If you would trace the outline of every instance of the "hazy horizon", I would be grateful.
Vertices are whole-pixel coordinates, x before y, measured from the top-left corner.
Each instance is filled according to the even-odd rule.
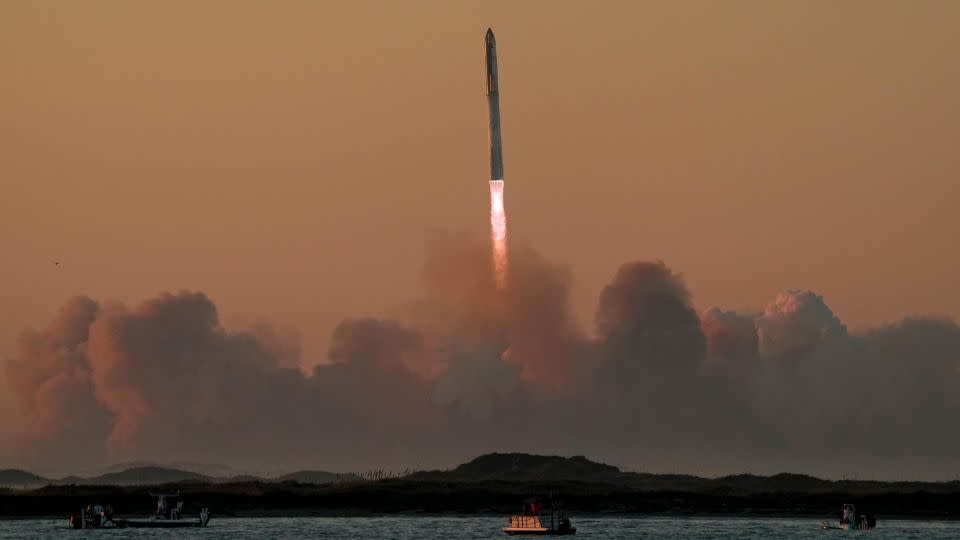
[[[225,463],[205,463],[186,461],[140,461],[112,463],[88,468],[44,471],[33,469],[10,467],[5,470],[22,470],[52,480],[60,480],[71,477],[89,478],[141,468],[153,467],[197,473],[217,479],[227,479],[237,476],[249,475],[267,479],[272,479],[299,472],[315,471],[346,475],[361,475],[380,469],[389,477],[411,473],[441,470],[448,471],[486,454],[479,454],[460,461],[424,468],[398,467],[394,468],[373,464],[365,467],[345,468],[335,468],[325,467],[320,464],[259,469],[247,467],[235,467]],[[934,476],[919,479],[909,476],[864,474],[857,470],[844,470],[828,463],[821,464],[826,474],[815,474],[808,472],[772,468],[768,470],[733,470],[697,473],[690,470],[678,470],[670,467],[651,470],[628,466],[576,454],[557,454],[530,452],[518,452],[533,455],[568,458],[582,456],[593,462],[613,466],[625,473],[643,473],[669,475],[676,474],[687,474],[703,478],[713,479],[742,474],[750,474],[769,477],[781,474],[793,474],[811,476],[830,481],[872,481],[895,482],[907,481],[932,482],[957,482],[958,475],[940,478]],[[492,452],[508,454],[515,452]]]
[[[960,195],[960,140],[959,4],[936,2],[767,3],[763,2],[451,3],[178,2],[133,4],[10,2],[0,5],[0,118],[0,389],[0,464],[41,472],[91,469],[128,460],[204,461],[250,469],[282,461],[305,468],[446,468],[491,450],[577,455],[631,469],[704,475],[793,472],[831,477],[952,480],[960,470],[960,438],[948,428],[960,410],[960,252],[952,248],[960,217],[952,207]],[[497,32],[512,280],[503,291],[491,286],[487,244],[487,158],[483,36],[489,26]],[[526,421],[557,410],[565,417],[525,429]]]

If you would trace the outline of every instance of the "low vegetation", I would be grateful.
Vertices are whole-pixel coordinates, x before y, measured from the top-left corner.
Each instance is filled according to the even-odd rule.
[[[506,514],[531,497],[547,498],[552,492],[573,513],[606,513],[660,515],[721,515],[833,517],[843,503],[851,502],[880,516],[951,519],[960,517],[960,482],[929,483],[913,482],[832,481],[788,473],[772,476],[738,475],[712,479],[681,475],[663,475],[627,472],[580,457],[567,458],[521,454],[488,454],[448,471],[389,471],[377,468],[363,473],[342,475],[317,471],[302,471],[271,480],[212,481],[208,478],[188,478],[153,486],[56,484],[30,489],[0,489],[0,517],[64,516],[92,502],[111,503],[121,515],[141,515],[149,513],[156,501],[147,494],[152,490],[180,490],[187,495],[187,510],[195,513],[205,506],[218,516],[270,516],[406,514]]]

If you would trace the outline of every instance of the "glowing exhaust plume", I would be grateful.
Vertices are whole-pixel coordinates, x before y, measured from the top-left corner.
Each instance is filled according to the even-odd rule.
[[[490,213],[493,251],[494,274],[496,283],[498,288],[503,288],[506,282],[507,262],[506,233],[507,235],[506,218],[503,195],[504,185],[503,180],[490,180],[490,187],[491,207]]]

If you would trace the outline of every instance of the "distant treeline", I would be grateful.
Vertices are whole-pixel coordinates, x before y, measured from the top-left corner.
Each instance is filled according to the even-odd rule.
[[[919,482],[833,481],[797,474],[781,474],[772,476],[738,475],[712,479],[683,475],[665,475],[627,472],[577,456],[570,458],[521,454],[488,454],[448,471],[433,471],[392,473],[378,469],[361,474],[338,474],[319,471],[300,471],[268,481],[252,478],[227,481],[194,475],[172,481],[132,485],[55,484],[31,489],[0,489],[0,517],[65,516],[91,503],[112,504],[119,516],[147,515],[156,507],[150,491],[182,491],[186,498],[185,513],[195,513],[205,506],[216,516],[288,516],[417,513],[444,514],[508,514],[532,498],[547,499],[551,493],[572,513],[604,513],[668,515],[816,516],[821,519],[835,518],[844,503],[854,503],[860,511],[884,517],[902,517],[952,519],[960,517],[960,481],[931,483]],[[168,477],[169,470],[139,470],[121,472],[109,479],[126,478]]]
[[[551,491],[570,513],[596,513],[670,515],[805,516],[827,519],[835,517],[843,503],[853,502],[860,509],[885,517],[908,517],[928,519],[954,519],[960,517],[960,492],[886,491],[775,492],[732,490],[701,491],[658,489],[636,489],[621,485],[566,481],[549,483],[489,481],[438,482],[424,480],[390,479],[378,481],[346,482],[322,485],[291,482],[281,483],[184,484],[157,486],[153,488],[121,486],[50,486],[33,490],[6,490],[0,493],[0,517],[65,516],[88,504],[112,504],[119,516],[149,515],[155,508],[155,499],[149,496],[149,491],[181,490],[186,498],[185,513],[196,514],[202,506],[209,508],[214,516],[260,517],[270,516],[405,514],[506,514],[516,511],[523,502],[535,497],[546,501]]]

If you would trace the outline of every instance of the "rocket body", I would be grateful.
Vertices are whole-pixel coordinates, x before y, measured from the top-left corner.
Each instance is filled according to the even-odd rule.
[[[490,178],[489,185],[491,201],[490,210],[493,269],[496,286],[501,290],[505,288],[507,277],[507,229],[504,202],[503,162],[500,115],[499,87],[495,38],[492,29],[488,29],[485,38],[486,79],[488,103],[490,156]]]
[[[491,181],[503,181],[503,162],[498,84],[498,76],[495,38],[492,29],[488,29],[486,36],[486,76],[488,105],[489,129]]]

